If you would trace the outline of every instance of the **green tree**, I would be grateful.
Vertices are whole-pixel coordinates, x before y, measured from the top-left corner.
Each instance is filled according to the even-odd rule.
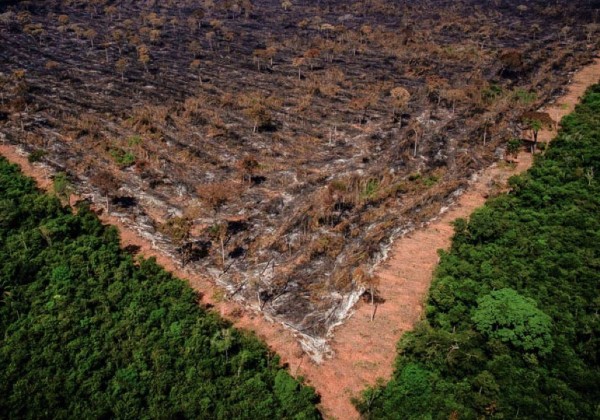
[[[521,119],[524,124],[526,129],[531,130],[533,137],[534,142],[532,146],[531,151],[533,153],[535,152],[538,140],[538,135],[540,130],[546,126],[546,127],[550,129],[554,127],[555,121],[551,118],[549,114],[544,112],[527,112],[522,115]]]
[[[518,139],[512,139],[508,141],[507,146],[507,155],[516,158],[521,148],[521,141]]]
[[[536,119],[532,119],[534,120],[528,120],[527,123],[533,134],[534,143],[533,144],[531,149],[532,153],[535,153],[536,148],[538,140],[538,135],[540,130],[542,129],[543,125],[541,121]]]
[[[63,202],[69,203],[70,197],[73,190],[73,187],[67,176],[65,172],[59,172],[53,176],[53,190],[57,197]]]
[[[553,341],[551,336],[552,324],[551,318],[537,307],[536,302],[532,299],[524,297],[514,290],[509,288],[505,288],[500,290],[494,291],[478,300],[478,306],[473,313],[472,319],[477,329],[489,338],[497,339],[510,344],[526,351],[534,351],[542,355],[548,354],[553,349]]]

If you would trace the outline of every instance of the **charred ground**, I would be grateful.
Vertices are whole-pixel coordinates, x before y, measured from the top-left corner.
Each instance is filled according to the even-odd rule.
[[[240,298],[303,334],[306,340],[318,346],[335,324],[341,322],[362,291],[369,288],[371,267],[381,258],[392,237],[432,217],[466,185],[470,176],[496,159],[510,139],[522,136],[521,116],[557,94],[573,70],[590,60],[597,46],[596,11],[590,2],[501,1],[315,2],[310,5],[273,1],[84,2],[51,0],[0,6],[0,66],[2,89],[0,120],[2,140],[18,145],[64,174],[80,193],[89,195],[192,270],[210,273],[231,298]]]

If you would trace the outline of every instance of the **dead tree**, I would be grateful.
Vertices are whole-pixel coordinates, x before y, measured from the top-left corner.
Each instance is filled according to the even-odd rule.
[[[110,172],[106,171],[100,171],[92,176],[90,179],[91,183],[98,189],[101,195],[105,197],[106,203],[106,210],[107,214],[110,214],[110,210],[109,205],[111,196],[120,188],[120,185]]]

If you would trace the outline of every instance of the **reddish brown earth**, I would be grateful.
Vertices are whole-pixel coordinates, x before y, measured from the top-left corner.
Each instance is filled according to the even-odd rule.
[[[388,379],[392,374],[396,343],[404,332],[413,328],[422,315],[423,304],[438,258],[437,250],[449,248],[453,231],[450,223],[457,218],[466,217],[483,204],[488,196],[504,189],[508,178],[512,175],[525,171],[531,166],[532,156],[522,151],[518,156],[516,164],[498,163],[484,171],[473,181],[468,189],[448,211],[424,227],[404,236],[395,242],[387,260],[375,273],[379,280],[378,291],[385,302],[377,306],[375,316],[371,322],[373,308],[367,303],[358,303],[353,316],[337,329],[331,344],[335,355],[317,366],[302,351],[292,332],[277,323],[269,322],[262,316],[246,309],[235,302],[222,300],[222,291],[206,278],[181,270],[178,264],[155,249],[151,242],[140,237],[115,217],[103,213],[99,218],[120,228],[122,245],[140,245],[142,255],[156,258],[159,263],[178,276],[185,279],[202,294],[202,303],[214,305],[215,310],[241,328],[253,331],[281,356],[283,362],[288,364],[292,374],[303,376],[310,385],[314,386],[322,398],[321,409],[326,418],[353,419],[359,416],[349,399],[358,395],[366,386],[374,384],[378,378]],[[565,94],[554,104],[545,110],[557,121],[572,110],[588,86],[599,81],[600,75],[600,58],[577,73]],[[29,163],[25,154],[21,153],[16,146],[0,144],[0,154],[21,166],[23,172],[37,181],[40,187],[49,190],[52,184],[49,171],[41,165]],[[555,132],[540,132],[540,141],[549,141]]]
[[[367,384],[374,384],[378,378],[389,379],[393,371],[393,363],[396,356],[396,344],[404,332],[413,328],[422,315],[424,302],[438,259],[437,250],[449,248],[453,234],[452,221],[458,218],[466,218],[477,208],[483,205],[488,196],[504,188],[509,177],[527,170],[532,165],[532,155],[526,152],[520,152],[515,165],[496,164],[484,171],[470,186],[451,209],[425,227],[406,235],[395,242],[387,260],[375,271],[379,281],[378,291],[385,302],[377,307],[375,318],[371,322],[372,306],[367,303],[360,303],[352,317],[336,330],[332,345],[335,356],[318,367],[309,366],[301,371],[323,396],[323,407],[326,414],[339,419],[358,418],[357,414],[349,399],[360,394]],[[587,87],[600,81],[600,58],[577,73],[565,94],[545,110],[557,121],[572,111]],[[552,131],[539,132],[540,141],[548,142],[556,133]]]

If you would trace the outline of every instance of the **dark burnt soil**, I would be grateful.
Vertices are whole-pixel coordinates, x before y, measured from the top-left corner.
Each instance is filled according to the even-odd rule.
[[[0,140],[21,146],[57,170],[66,172],[78,192],[97,201],[187,268],[210,274],[233,298],[242,300],[300,332],[318,348],[331,326],[341,322],[370,281],[372,269],[394,236],[436,215],[473,174],[498,158],[509,139],[523,137],[520,116],[557,95],[573,70],[589,62],[598,43],[593,5],[586,1],[397,1],[322,1],[288,6],[273,0],[210,2],[68,1],[51,0],[0,6]]]

